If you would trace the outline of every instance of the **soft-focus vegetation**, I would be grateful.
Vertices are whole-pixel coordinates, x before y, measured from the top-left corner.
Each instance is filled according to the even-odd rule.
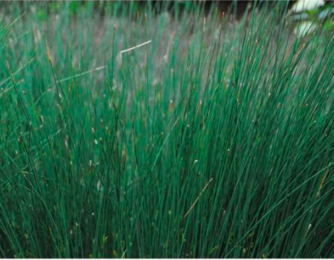
[[[240,21],[234,21],[233,15],[220,13],[214,4],[208,13],[195,3],[175,3],[171,9],[163,3],[158,11],[150,4],[112,2],[107,4],[65,2],[49,3],[2,3],[1,15],[0,78],[0,256],[5,257],[333,257],[334,243],[334,69],[334,34],[320,26],[305,37],[293,36],[293,25],[283,2],[274,7],[249,10]],[[148,41],[152,42],[126,52],[120,52]]]

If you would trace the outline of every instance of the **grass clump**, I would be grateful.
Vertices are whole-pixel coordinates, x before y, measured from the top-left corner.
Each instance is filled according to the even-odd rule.
[[[142,6],[137,3],[114,2],[100,7],[93,3],[78,4],[65,2],[49,5],[38,3],[4,4],[0,58],[4,62],[0,63],[0,256],[6,257],[333,257],[334,230],[333,226],[334,108],[333,96],[334,38],[332,33],[319,28],[309,36],[297,38],[292,35],[292,25],[282,3],[270,8],[248,10],[241,21],[235,21],[231,15],[219,13],[214,5],[207,14],[199,5],[188,3],[184,6],[176,2],[170,12],[168,4],[163,4],[159,12],[150,4]],[[148,41],[152,42],[127,52],[120,52]]]

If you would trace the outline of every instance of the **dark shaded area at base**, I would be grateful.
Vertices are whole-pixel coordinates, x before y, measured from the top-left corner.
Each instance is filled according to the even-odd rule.
[[[132,2],[136,2],[139,7],[146,8],[149,4],[155,9],[158,14],[166,5],[171,12],[177,3],[181,11],[187,7],[191,2],[192,6],[194,4],[202,5],[207,12],[209,11],[212,6],[217,6],[220,12],[226,12],[230,9],[239,18],[243,15],[248,6],[256,5],[260,7],[268,4],[274,6],[278,1],[266,1],[262,0],[256,1],[242,1],[238,0],[222,1],[208,1],[204,0],[190,1],[177,1],[94,1],[94,7],[98,13],[102,16],[104,15],[104,7],[112,5],[116,2],[122,2],[126,6]],[[54,11],[54,6],[64,1],[29,1],[29,3],[25,3],[24,1],[20,1],[20,6],[25,7],[33,5],[39,6],[41,8],[46,8],[47,12],[53,9]],[[87,1],[65,1],[69,5],[73,7],[74,14],[78,8],[87,4]],[[11,2],[0,2],[0,8],[4,11],[10,13],[10,8]],[[290,9],[297,0],[288,0],[279,2],[287,2]]]
[[[278,2],[276,1],[242,1],[238,0],[226,1],[210,1],[203,0],[199,1],[191,1],[200,5],[203,5],[206,10],[209,11],[212,6],[212,5],[216,5],[220,12],[226,12],[230,9],[234,10],[234,13],[239,17],[241,17],[248,7],[249,6],[257,5],[261,7],[265,4],[274,5]],[[171,9],[176,2],[182,6],[182,5],[186,5],[186,1],[169,1],[170,7]],[[164,3],[161,1],[151,1],[152,5],[156,7],[160,6]],[[291,8],[292,6],[296,1],[297,0],[287,0],[288,8]],[[142,5],[148,4],[149,1],[142,1]]]

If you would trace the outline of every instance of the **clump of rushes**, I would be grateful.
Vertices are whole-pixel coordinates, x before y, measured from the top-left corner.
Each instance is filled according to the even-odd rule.
[[[5,257],[334,257],[334,174],[334,37],[332,32],[319,28],[309,36],[297,38],[293,36],[285,3],[248,10],[240,21],[233,20],[233,15],[220,13],[215,5],[207,13],[200,4],[175,2],[172,8],[165,2],[158,9],[150,4],[112,2],[103,4],[62,2],[50,3],[2,3],[1,14],[3,18],[0,55],[0,143],[0,256]],[[149,41],[145,45],[123,53],[120,61],[120,52]]]

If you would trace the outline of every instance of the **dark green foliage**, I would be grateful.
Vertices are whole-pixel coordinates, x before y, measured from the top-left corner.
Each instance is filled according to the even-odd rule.
[[[8,257],[333,257],[334,243],[334,187],[333,183],[334,153],[334,35],[321,29],[306,37],[297,38],[292,35],[288,17],[282,14],[283,5],[268,9],[249,10],[239,22],[229,15],[218,13],[214,6],[204,19],[204,9],[190,4],[181,13],[176,3],[170,15],[164,11],[157,12],[152,5],[110,3],[99,7],[90,2],[83,4],[61,2],[53,5],[18,3],[9,5],[11,12],[3,12],[3,28],[19,17],[9,33],[3,29],[0,56],[0,142],[0,256]],[[120,55],[121,51],[150,40],[151,43]],[[103,8],[103,18],[96,14],[97,8]],[[27,13],[20,18],[23,8]]]

